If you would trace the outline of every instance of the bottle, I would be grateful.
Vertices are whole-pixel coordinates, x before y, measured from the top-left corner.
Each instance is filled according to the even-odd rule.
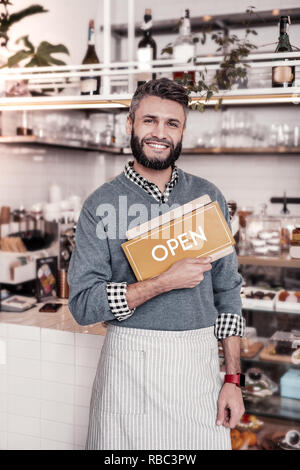
[[[295,77],[295,66],[285,65],[287,66],[276,66],[272,67],[272,87],[290,87],[294,85]],[[292,52],[292,47],[289,40],[288,30],[288,26],[291,22],[289,16],[281,16],[279,24],[279,39],[278,44],[275,51],[276,53],[285,52]],[[283,59],[287,62],[288,62],[288,59]]]
[[[152,36],[152,14],[151,9],[145,9],[144,21],[141,27],[143,31],[143,37],[138,44],[137,54],[137,58],[139,65],[139,70],[142,72],[138,74],[137,87],[149,80],[156,78],[156,74],[149,72],[152,66],[150,62],[157,59],[157,46],[155,41]]]
[[[94,20],[89,20],[88,41],[88,46],[87,51],[83,60],[81,64],[95,64],[100,63],[95,49],[95,37],[94,24]],[[80,82],[80,87],[81,95],[98,95],[100,92],[101,79],[100,76],[84,76],[86,77],[81,77]]]
[[[107,147],[110,147],[115,145],[116,141],[114,130],[114,125],[115,121],[114,119],[114,115],[108,115],[107,122],[105,129],[101,134],[101,144]]]
[[[195,44],[191,33],[190,14],[189,9],[185,9],[183,14],[181,20],[179,31],[179,35],[174,44],[173,49],[173,59],[179,60],[183,63],[187,63],[189,60],[194,58],[194,52]],[[173,79],[184,82],[184,74],[187,78],[187,82],[188,86],[193,86],[195,83],[195,71],[191,71],[185,72],[177,71],[173,73]]]

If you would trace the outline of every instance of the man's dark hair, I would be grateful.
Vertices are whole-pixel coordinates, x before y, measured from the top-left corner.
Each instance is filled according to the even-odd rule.
[[[139,86],[135,92],[132,99],[131,104],[129,111],[129,116],[134,123],[135,112],[139,105],[142,99],[148,96],[156,96],[160,98],[174,101],[182,105],[186,119],[188,108],[188,104],[189,100],[185,88],[177,82],[166,78],[161,78],[159,79],[151,80]]]

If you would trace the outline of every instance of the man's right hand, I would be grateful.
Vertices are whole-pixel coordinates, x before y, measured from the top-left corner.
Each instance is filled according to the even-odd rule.
[[[178,289],[185,288],[192,288],[199,284],[204,278],[204,272],[211,270],[212,268],[211,264],[212,258],[208,257],[200,257],[198,258],[187,258],[180,260],[176,262],[166,271],[160,274],[158,277],[168,290]]]
[[[132,309],[140,305],[154,297],[174,289],[189,288],[195,287],[198,284],[204,279],[204,272],[212,269],[210,262],[211,258],[186,258],[176,262],[166,271],[152,278],[141,281],[128,285],[126,296],[128,307]]]

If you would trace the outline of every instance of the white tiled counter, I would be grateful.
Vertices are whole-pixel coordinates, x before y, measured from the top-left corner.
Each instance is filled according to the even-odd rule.
[[[0,450],[69,450],[84,449],[87,432],[89,408],[92,385],[106,330],[102,323],[86,327],[80,327],[75,321],[68,310],[67,301],[58,300],[65,305],[55,314],[37,312],[40,305],[26,312],[16,314],[0,312]]]

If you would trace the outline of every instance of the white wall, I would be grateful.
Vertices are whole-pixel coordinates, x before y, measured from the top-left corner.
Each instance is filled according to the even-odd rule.
[[[64,187],[65,195],[76,192],[85,197],[95,188],[121,171],[128,157],[102,156],[95,153],[50,149],[4,146],[0,146],[0,206],[6,204],[16,207],[23,203],[27,208],[35,202],[47,200],[47,190],[50,183],[55,180]],[[300,156],[277,155],[271,156],[241,156],[182,156],[178,163],[184,170],[209,179],[217,184],[228,199],[234,198],[240,204],[268,202],[271,196],[279,196],[286,190],[288,196],[299,196]],[[62,42],[70,49],[71,55],[67,62],[79,63],[86,49],[87,26],[89,18],[94,17],[99,27],[101,23],[103,0],[40,0],[40,4],[49,9],[49,13],[39,15],[24,20],[14,29],[13,40],[29,32],[35,43],[46,40],[57,43]],[[190,8],[193,15],[242,12],[253,2],[232,0],[223,1],[217,0],[207,3],[194,0],[186,0],[183,5]],[[145,7],[152,7],[154,19],[178,18],[183,3],[179,0],[167,0],[163,2],[156,0],[135,0],[135,21],[141,21]],[[295,106],[288,107],[252,108],[252,112],[258,121],[267,122],[273,120],[293,123],[299,120],[299,109]],[[217,125],[221,115],[208,110],[204,115],[190,114],[186,143],[203,128],[214,129]],[[290,8],[299,6],[299,0],[265,0],[254,2],[262,10],[277,8]],[[127,0],[112,0],[112,9],[113,23],[125,23],[127,16]],[[277,41],[277,26],[261,29],[258,37],[261,44]],[[15,9],[20,9],[35,2],[31,0],[17,0]],[[294,25],[294,31],[298,28],[293,42],[300,46],[299,25]],[[162,45],[169,41],[167,37],[161,35],[158,39]],[[98,45],[101,57],[102,51],[101,35],[98,35]],[[290,210],[299,214],[300,206],[291,206]],[[281,206],[273,206],[272,210],[279,212]]]
[[[125,163],[131,156],[102,155],[94,152],[33,147],[2,145],[0,161],[0,205],[9,205],[17,208],[21,203],[28,209],[34,202],[47,202],[49,185],[54,181],[61,186],[63,199],[75,193],[84,198],[99,186],[122,171]],[[218,156],[208,155],[182,155],[178,161],[178,166],[188,172],[205,178],[215,183],[223,192],[227,200],[234,199],[240,205],[258,205],[264,203],[269,203],[270,197],[283,195],[284,190],[289,197],[299,197],[300,167],[300,155],[222,155]],[[197,137],[211,131],[217,135],[220,131],[221,113],[208,109],[203,114],[196,111],[189,113],[184,144],[187,148],[192,145]],[[260,107],[248,107],[253,123],[269,125],[274,122],[285,122],[292,125],[299,119],[299,111],[297,106],[284,107],[277,106],[268,108]],[[269,213],[280,214],[281,205],[269,205]],[[290,205],[291,213],[300,215],[300,205]]]

